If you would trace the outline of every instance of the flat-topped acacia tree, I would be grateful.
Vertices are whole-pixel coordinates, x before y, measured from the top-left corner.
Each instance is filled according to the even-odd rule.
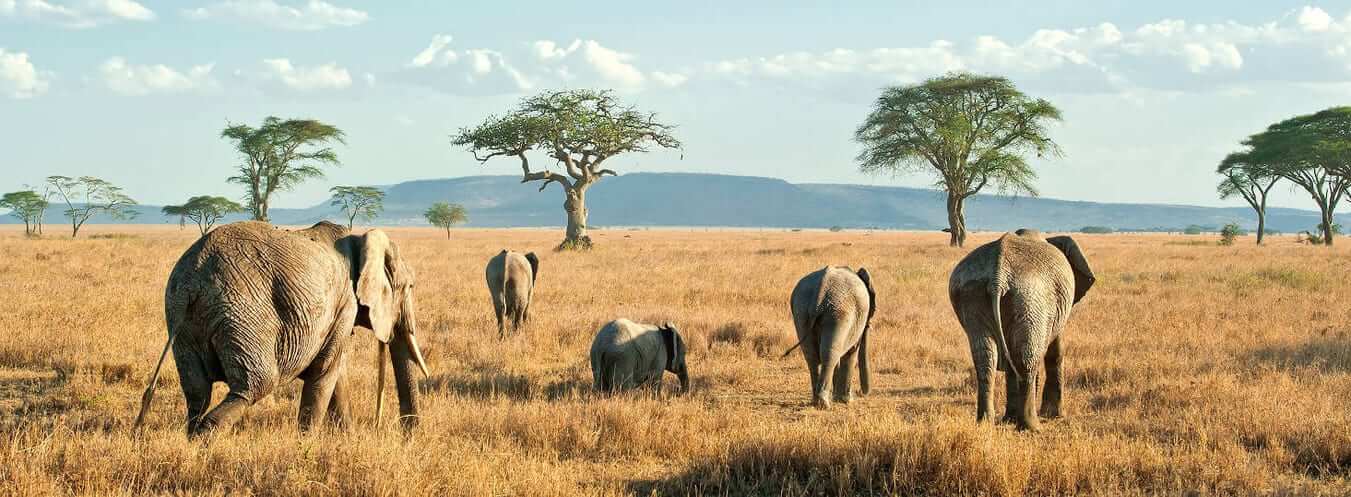
[[[453,145],[466,147],[482,164],[495,157],[517,157],[522,167],[522,182],[541,181],[539,192],[552,183],[558,183],[565,192],[564,208],[567,214],[567,235],[558,249],[589,249],[593,243],[586,234],[587,213],[585,195],[588,188],[607,175],[618,175],[615,171],[601,167],[606,160],[624,153],[649,151],[650,147],[679,148],[681,143],[672,135],[674,126],[656,121],[655,114],[641,112],[616,100],[611,91],[582,89],[547,92],[523,99],[517,107],[504,116],[491,116],[477,126],[461,129],[452,139]],[[527,154],[533,152],[540,153],[561,165],[566,175],[546,169],[532,170]]]

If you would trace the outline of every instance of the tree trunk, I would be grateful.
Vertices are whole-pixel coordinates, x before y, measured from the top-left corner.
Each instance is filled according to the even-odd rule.
[[[1263,241],[1264,235],[1265,218],[1264,205],[1263,207],[1257,211],[1257,227],[1256,244],[1261,245]]]
[[[451,230],[449,226],[448,226],[445,228],[446,232],[446,239],[449,240],[451,239]]]
[[[949,192],[947,202],[950,236],[950,247],[963,247],[966,237],[966,229],[964,221],[964,199],[960,195]]]
[[[586,233],[587,211],[585,205],[585,186],[579,186],[565,191],[566,199],[564,205],[568,220],[566,236],[561,248],[584,249],[589,249],[592,244]]]
[[[1329,246],[1333,246],[1333,215],[1330,208],[1324,208],[1322,214],[1322,228],[1324,240],[1324,245]]]

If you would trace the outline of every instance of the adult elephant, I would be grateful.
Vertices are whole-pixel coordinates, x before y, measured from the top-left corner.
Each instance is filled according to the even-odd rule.
[[[659,326],[636,323],[628,319],[620,318],[605,325],[597,333],[590,350],[590,357],[595,391],[603,393],[612,393],[638,387],[650,387],[659,392],[664,371],[677,375],[683,393],[689,391],[689,380],[686,359],[686,346],[675,324],[667,322]]]
[[[510,318],[513,330],[518,330],[522,323],[529,318],[529,308],[539,268],[539,258],[532,252],[523,254],[505,249],[490,259],[485,270],[485,277],[492,299],[498,326],[499,338],[505,338],[505,320]]]
[[[187,407],[187,432],[191,438],[232,424],[249,405],[270,394],[278,384],[298,377],[304,381],[298,419],[302,429],[312,428],[326,412],[329,422],[343,427],[348,421],[347,357],[353,341],[354,325],[370,329],[378,340],[377,422],[381,406],[386,348],[390,349],[404,428],[415,426],[418,409],[413,367],[428,373],[416,339],[413,271],[387,236],[380,229],[353,236],[346,228],[324,221],[302,231],[285,231],[262,222],[240,222],[216,228],[193,244],[173,267],[166,289],[165,312],[169,335],[165,350],[146,390],[136,424],[140,426],[149,407],[165,355],[172,349]],[[208,412],[213,382],[225,382],[230,389],[223,401]]]
[[[848,404],[852,399],[852,373],[856,364],[859,371],[861,392],[865,395],[870,391],[867,349],[867,336],[872,318],[876,312],[875,293],[868,270],[861,268],[856,272],[846,268],[828,266],[802,277],[792,292],[790,304],[799,345],[809,370],[812,389],[813,404],[821,408],[830,408],[832,387],[835,400]]]
[[[977,381],[977,422],[987,420],[992,409],[990,383],[993,370],[1005,371],[1006,384],[1006,410],[1002,421],[1015,423],[1020,430],[1039,429],[1039,417],[1059,418],[1063,386],[1063,331],[1073,306],[1083,298],[1095,282],[1095,276],[1081,250],[1073,239],[1066,235],[1044,238],[1037,230],[1021,229],[973,250],[952,271],[949,287],[950,302],[969,340]],[[1039,386],[1040,367],[1045,362],[1046,378],[1039,412],[1035,411],[1035,396]]]

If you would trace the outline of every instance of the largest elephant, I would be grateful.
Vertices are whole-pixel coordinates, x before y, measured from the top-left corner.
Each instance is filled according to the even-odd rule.
[[[187,432],[194,437],[232,424],[245,408],[271,393],[281,383],[297,378],[303,381],[299,415],[301,429],[313,428],[325,414],[330,423],[345,425],[351,418],[347,406],[350,396],[346,382],[348,356],[353,342],[354,325],[370,329],[378,340],[379,389],[383,389],[386,348],[390,351],[404,428],[413,427],[418,411],[414,367],[427,370],[416,340],[416,321],[413,294],[414,272],[384,232],[377,230],[354,236],[344,227],[323,221],[305,230],[286,231],[261,222],[240,222],[216,228],[193,244],[174,266],[166,286],[165,313],[169,334],[163,357],[172,349],[187,407]],[[208,412],[214,382],[225,382],[230,390],[223,400]],[[137,426],[143,422],[160,369],[158,365],[143,398]]]
[[[1006,382],[1006,408],[1003,421],[1015,423],[1022,431],[1039,429],[1039,417],[1059,418],[1063,384],[1063,332],[1073,307],[1085,296],[1096,280],[1087,260],[1077,243],[1069,236],[1044,237],[1036,230],[1020,229],[974,250],[958,263],[951,274],[949,292],[951,304],[968,338],[977,380],[977,421],[987,420],[992,409],[990,378],[994,370],[1004,371]],[[1039,413],[1035,408],[1042,363],[1047,369]]]

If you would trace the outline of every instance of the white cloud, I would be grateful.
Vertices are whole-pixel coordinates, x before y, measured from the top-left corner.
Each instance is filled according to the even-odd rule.
[[[294,65],[287,59],[266,59],[262,62],[266,69],[264,78],[278,81],[288,88],[298,91],[331,90],[345,89],[351,86],[352,78],[347,70],[332,63],[308,67],[299,67]]]
[[[25,99],[38,96],[46,92],[49,86],[50,74],[38,70],[30,60],[26,52],[9,52],[0,47],[0,95],[15,99]],[[0,0],[0,9],[4,5]]]
[[[1318,7],[1306,6],[1301,9],[1297,18],[1297,22],[1303,31],[1316,32],[1320,32],[1327,31],[1332,24],[1332,17],[1325,11]]]
[[[369,20],[369,14],[360,10],[337,6],[321,0],[309,0],[302,6],[291,6],[280,4],[273,0],[226,0],[208,6],[182,11],[186,17],[196,20],[222,19],[257,24],[278,29],[304,31],[312,31],[335,27],[346,27],[358,25]]]
[[[625,87],[634,88],[642,85],[645,79],[641,71],[628,62],[634,58],[631,54],[623,53],[607,48],[592,40],[584,42],[584,57],[587,63],[602,76],[605,80]]]
[[[676,87],[682,85],[689,79],[687,75],[680,73],[670,73],[659,71],[655,71],[651,73],[652,79],[662,85],[669,87]]]
[[[85,0],[73,2],[56,2],[45,0],[0,0],[0,18],[6,18],[54,24],[73,29],[84,29],[120,21],[150,21],[156,18],[154,12],[134,0]]]
[[[123,57],[111,57],[98,67],[100,77],[107,88],[116,93],[129,96],[141,96],[156,93],[179,93],[209,89],[217,85],[210,75],[215,64],[205,64],[193,66],[185,71],[176,70],[163,64],[147,65],[131,65]]]
[[[450,35],[443,35],[439,34],[434,36],[428,47],[417,54],[409,64],[413,67],[425,67],[438,61],[438,55],[441,55],[442,50],[448,46],[453,39]],[[454,62],[454,51],[449,51],[445,54],[451,56],[451,58],[441,62]]]

